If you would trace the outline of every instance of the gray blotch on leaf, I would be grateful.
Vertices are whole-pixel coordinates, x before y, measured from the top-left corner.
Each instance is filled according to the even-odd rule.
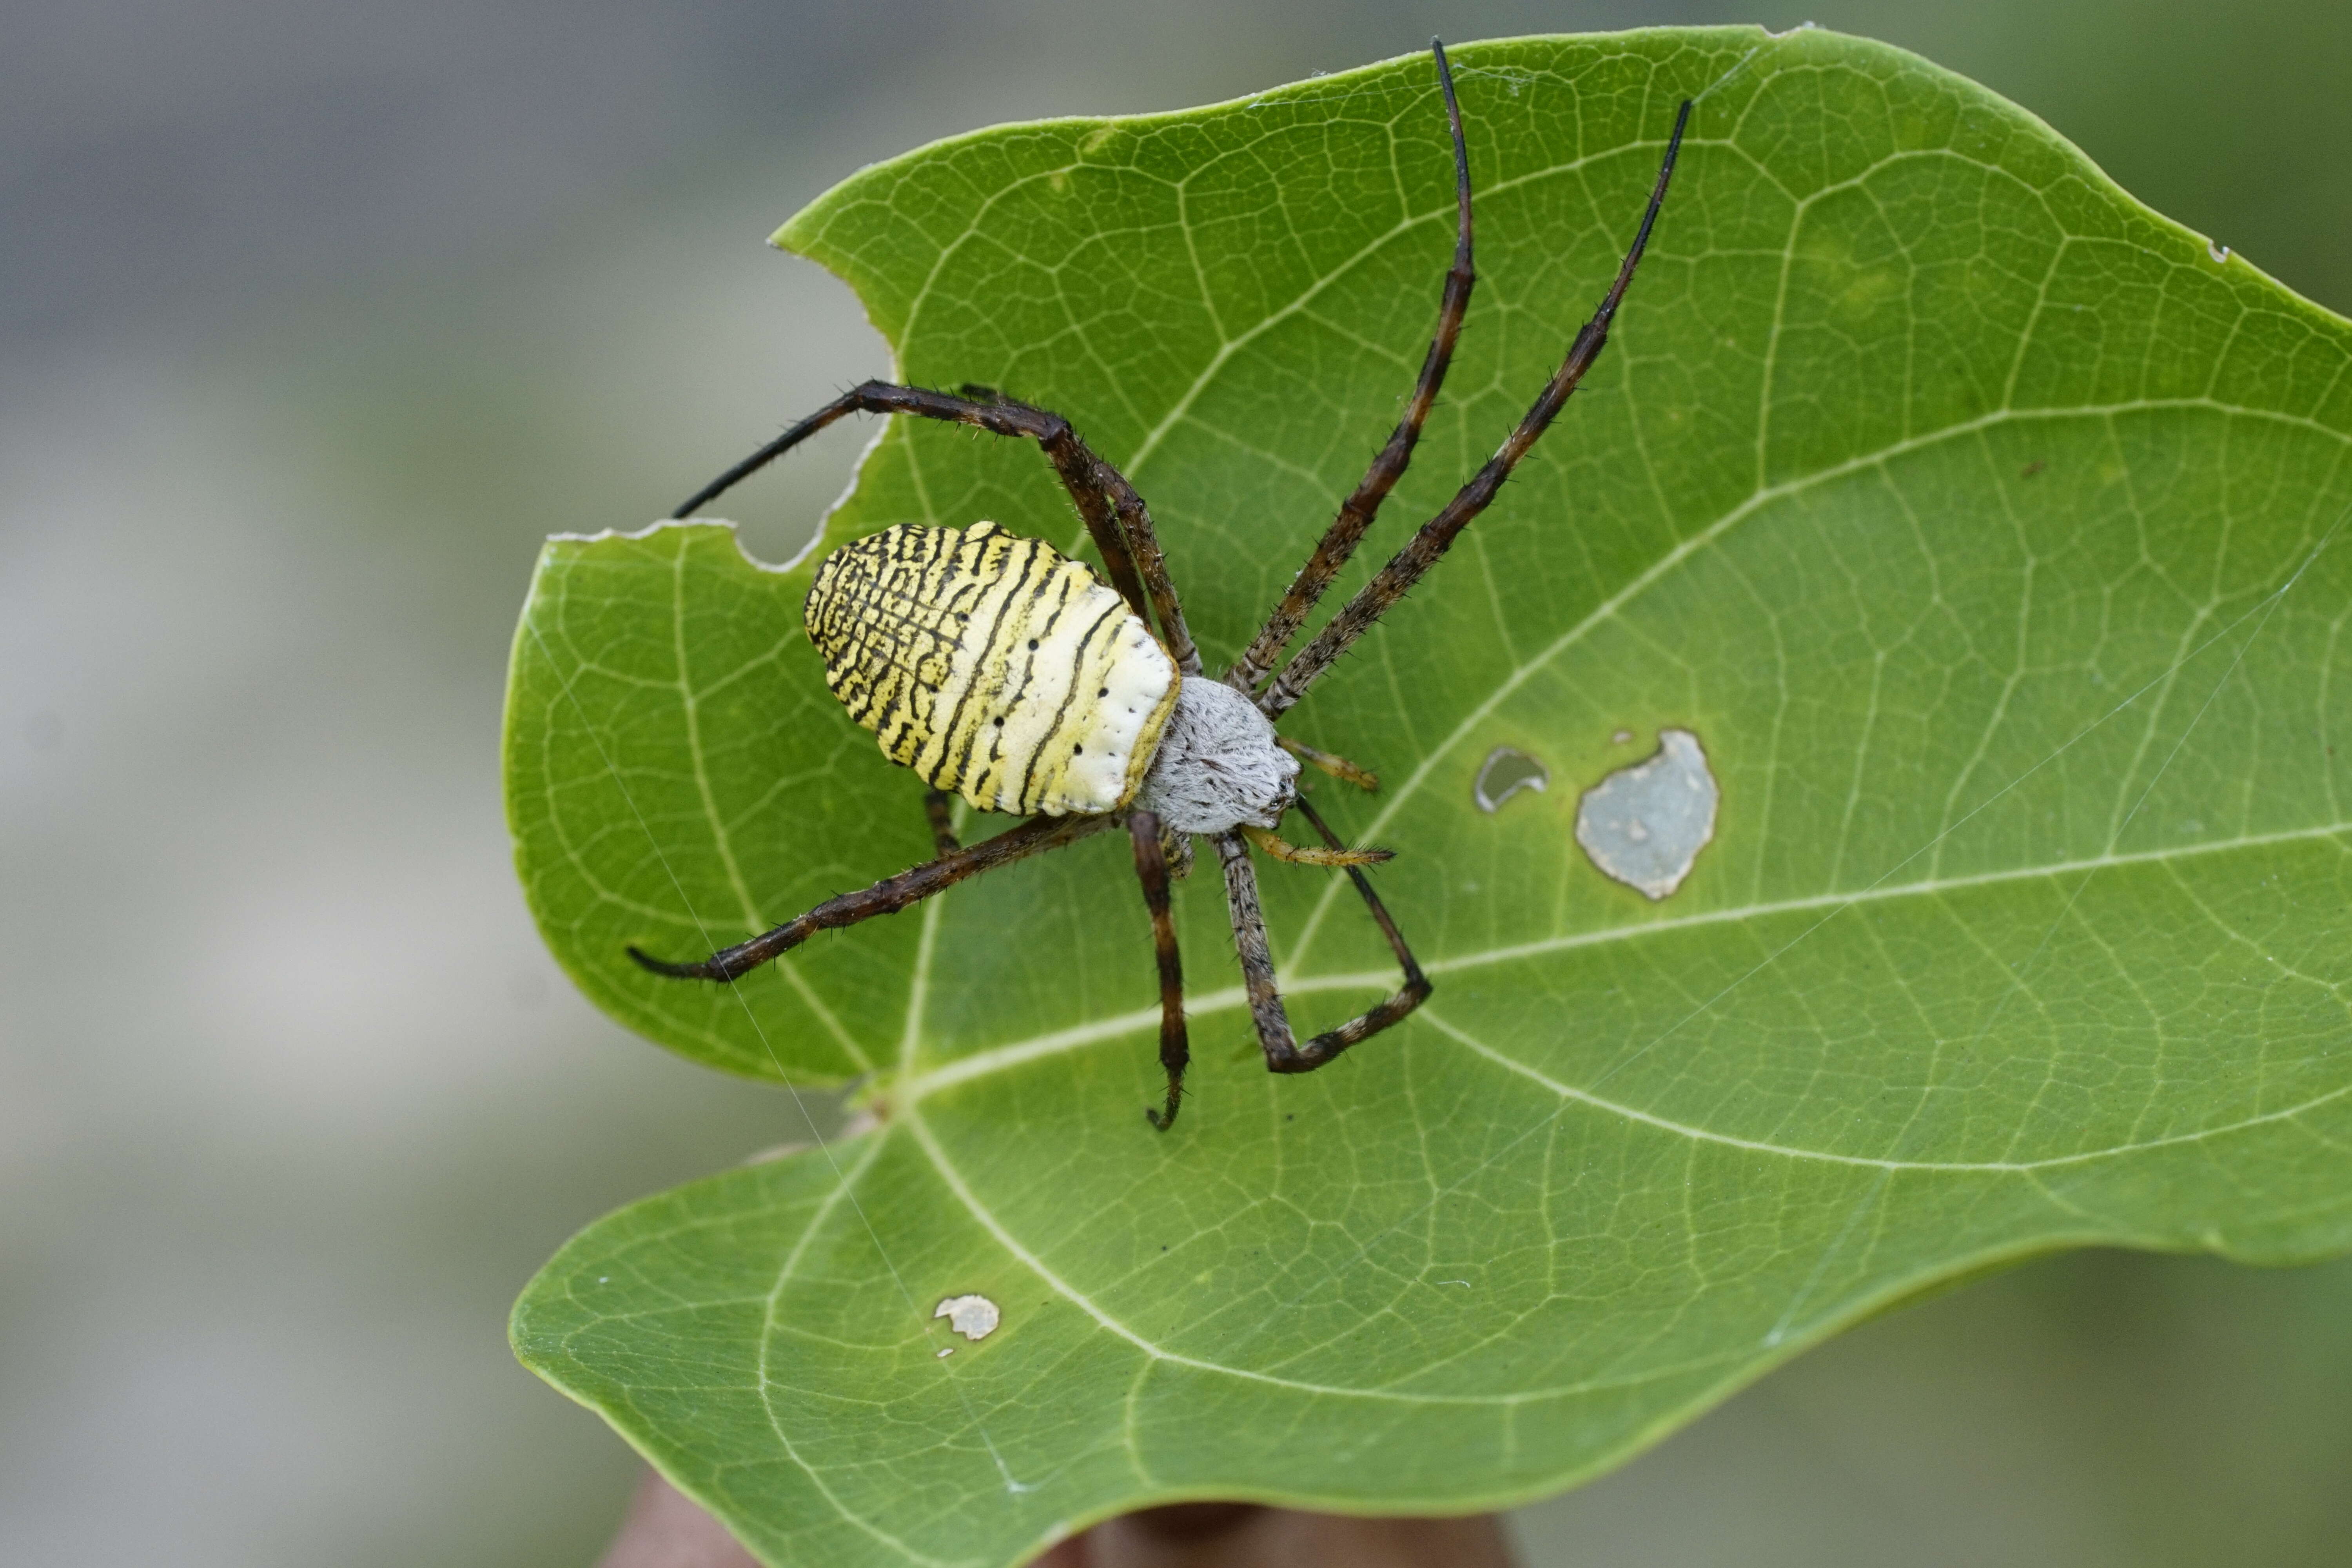
[[[1543,792],[1549,781],[1549,770],[1539,760],[1508,746],[1498,746],[1487,755],[1474,782],[1474,801],[1483,811],[1493,815],[1503,804],[1521,788]]]
[[[934,1313],[934,1318],[948,1318],[951,1330],[974,1342],[984,1338],[998,1327],[1001,1318],[999,1308],[986,1297],[975,1293],[945,1299],[940,1302]]]
[[[1672,895],[1685,879],[1701,849],[1711,840],[1720,793],[1696,736],[1686,729],[1662,729],[1658,751],[1646,760],[1614,772],[1580,799],[1576,839],[1601,871],[1657,900]]]

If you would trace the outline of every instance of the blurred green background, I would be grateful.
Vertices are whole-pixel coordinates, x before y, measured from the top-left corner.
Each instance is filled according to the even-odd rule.
[[[509,871],[494,764],[507,642],[541,534],[640,524],[793,416],[887,362],[844,287],[760,243],[777,221],[858,164],[993,120],[1178,108],[1456,38],[1674,22],[1810,20],[1912,47],[2037,110],[2142,198],[2338,310],[2352,308],[2352,39],[2338,0],[1982,0],[1951,7],[1804,0],[1801,12],[1711,5],[1068,0],[303,4],[297,0],[41,0],[12,8],[0,62],[0,1562],[182,1564],[582,1563],[611,1533],[635,1467],[615,1437],[514,1365],[502,1338],[511,1296],[571,1230],[618,1203],[806,1134],[788,1095],[719,1079],[623,1035],[580,1002],[538,945]],[[1615,1476],[1518,1517],[1530,1564],[2338,1563],[2352,1535],[2352,1263],[2261,1274],[2203,1260],[2093,1254],[2045,1260],[1874,1322],[1776,1375]],[[759,552],[788,553],[845,480],[863,436],[846,429],[742,500]]]

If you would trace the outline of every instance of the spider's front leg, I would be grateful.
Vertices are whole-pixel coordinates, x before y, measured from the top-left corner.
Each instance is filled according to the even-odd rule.
[[[1394,851],[1379,848],[1349,849],[1317,821],[1330,847],[1323,848],[1304,847],[1288,843],[1270,829],[1244,822],[1237,830],[1261,851],[1288,863],[1336,868],[1377,864],[1393,858]],[[1276,736],[1276,742],[1284,750],[1329,775],[1370,793],[1380,787],[1377,775],[1345,758],[1284,736]]]
[[[1251,693],[1271,670],[1321,596],[1349,559],[1391,489],[1405,474],[1427,417],[1444,384],[1464,322],[1475,281],[1470,174],[1462,116],[1448,60],[1442,44],[1433,39],[1433,51],[1452,139],[1456,190],[1456,241],[1453,259],[1443,286],[1437,326],[1398,426],[1353,492],[1349,495],[1279,604],[1224,679],[1238,689]]]
[[[1290,844],[1271,830],[1244,823],[1237,830],[1261,851],[1287,863],[1330,868],[1344,868],[1381,863],[1394,858],[1394,851],[1377,847],[1361,848],[1302,847]]]
[[[1411,1014],[1433,990],[1365,874],[1352,864],[1345,869],[1386,938],[1403,972],[1404,984],[1398,992],[1359,1016],[1301,1045],[1295,1038],[1278,987],[1256,882],[1244,837],[1237,831],[1214,837],[1226,883],[1229,909],[1253,1020],[1270,1071],[1286,1074],[1311,1071]],[[1295,804],[1332,850],[1345,850],[1344,843],[1302,797]]]
[[[1693,104],[1682,102],[1640,226],[1601,304],[1575,336],[1561,364],[1494,457],[1341,608],[1257,697],[1262,710],[1276,720],[1296,704],[1349,647],[1424,575],[1465,528],[1486,509],[1517,466],[1552,423],[1601,353],[1660,215]]]
[[[1277,736],[1276,742],[1285,750],[1325,773],[1368,792],[1376,792],[1380,786],[1377,774],[1341,756],[1318,749],[1286,736]]]

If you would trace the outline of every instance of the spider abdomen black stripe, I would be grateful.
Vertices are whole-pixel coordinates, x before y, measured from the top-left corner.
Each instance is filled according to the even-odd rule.
[[[983,810],[1048,816],[1111,812],[1127,805],[1147,772],[1178,690],[1177,668],[1142,621],[1086,567],[1044,543],[984,522],[959,530],[902,524],[835,550],[819,567],[803,611],[806,630],[825,665],[826,683],[856,722],[874,731],[886,756]]]

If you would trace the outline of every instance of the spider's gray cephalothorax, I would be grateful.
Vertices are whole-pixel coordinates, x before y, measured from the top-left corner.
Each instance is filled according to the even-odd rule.
[[[1275,728],[1250,699],[1221,681],[1195,677],[1183,679],[1151,766],[1132,804],[1134,808],[1153,812],[1168,830],[1185,835],[1219,835],[1245,824],[1272,830],[1295,802],[1299,763],[1276,744]]]

